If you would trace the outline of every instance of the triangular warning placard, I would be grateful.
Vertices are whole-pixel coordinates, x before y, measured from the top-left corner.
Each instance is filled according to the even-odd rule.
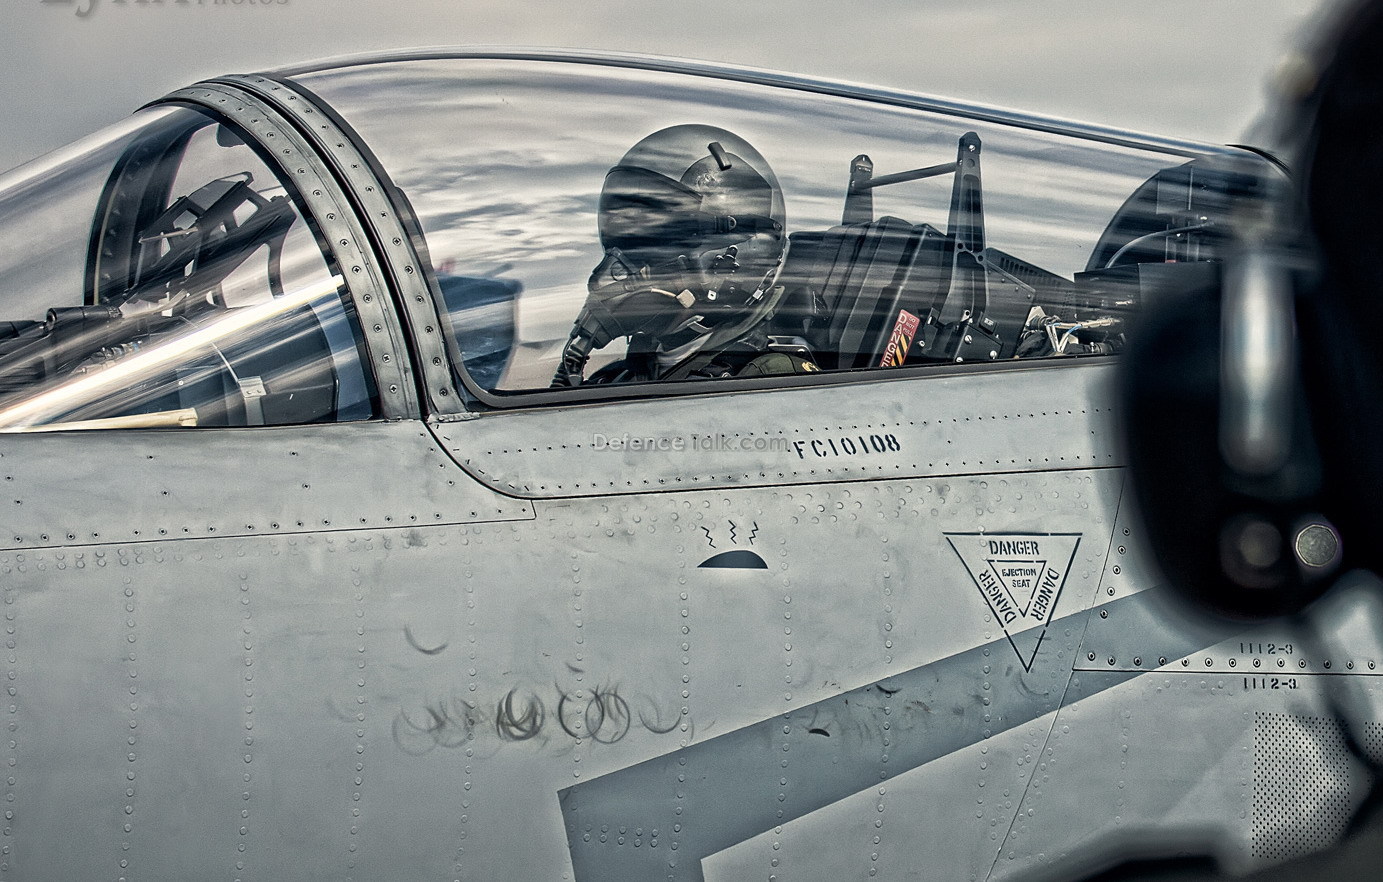
[[[965,567],[1018,656],[1025,669],[1029,671],[1055,609],[1081,538],[1081,534],[987,533],[946,533],[946,538]]]

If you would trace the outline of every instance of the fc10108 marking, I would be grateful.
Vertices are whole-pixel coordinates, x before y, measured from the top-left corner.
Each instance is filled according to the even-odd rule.
[[[896,435],[890,433],[793,440],[793,447],[800,459],[805,459],[808,454],[820,458],[875,455],[901,451],[901,444]]]

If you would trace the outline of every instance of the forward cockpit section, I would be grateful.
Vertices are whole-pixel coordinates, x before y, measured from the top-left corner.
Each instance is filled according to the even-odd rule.
[[[362,366],[358,326],[340,276],[292,185],[264,159],[265,148],[231,124],[189,107],[165,107],[143,111],[125,125],[76,145],[52,161],[21,170],[0,184],[0,234],[13,246],[0,259],[0,431],[133,427],[247,426],[368,418],[375,412],[372,382]]]
[[[1279,172],[1256,154],[1071,127],[888,93],[837,95],[811,84],[739,72],[732,76],[570,62],[437,55],[299,70],[281,80],[308,99],[331,107],[373,155],[418,223],[420,252],[428,255],[459,381],[490,406],[542,400],[582,387],[585,395],[651,394],[646,384],[843,371],[852,380],[918,365],[991,363],[1056,356],[1117,354],[1143,301],[1168,293],[1215,286],[1240,213],[1267,197]]]

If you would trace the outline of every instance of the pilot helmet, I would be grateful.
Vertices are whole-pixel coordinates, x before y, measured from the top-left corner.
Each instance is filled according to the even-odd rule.
[[[599,235],[606,254],[590,280],[593,296],[612,284],[626,292],[634,287],[659,289],[672,295],[686,318],[694,315],[707,328],[759,311],[786,247],[784,199],[775,174],[757,150],[732,132],[706,125],[677,125],[652,133],[635,144],[606,175],[599,203]]]

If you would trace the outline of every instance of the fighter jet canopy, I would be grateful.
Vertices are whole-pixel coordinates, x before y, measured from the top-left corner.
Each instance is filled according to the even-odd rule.
[[[0,316],[0,429],[253,425],[441,414],[618,395],[662,395],[730,378],[762,383],[784,374],[816,374],[799,382],[847,381],[858,372],[1117,354],[1141,304],[1171,291],[1213,288],[1241,206],[1264,197],[1276,170],[1250,152],[1165,140],[890,92],[730,68],[620,56],[442,51],[341,61],[258,76],[227,77],[182,90],[117,126],[0,179]]]

